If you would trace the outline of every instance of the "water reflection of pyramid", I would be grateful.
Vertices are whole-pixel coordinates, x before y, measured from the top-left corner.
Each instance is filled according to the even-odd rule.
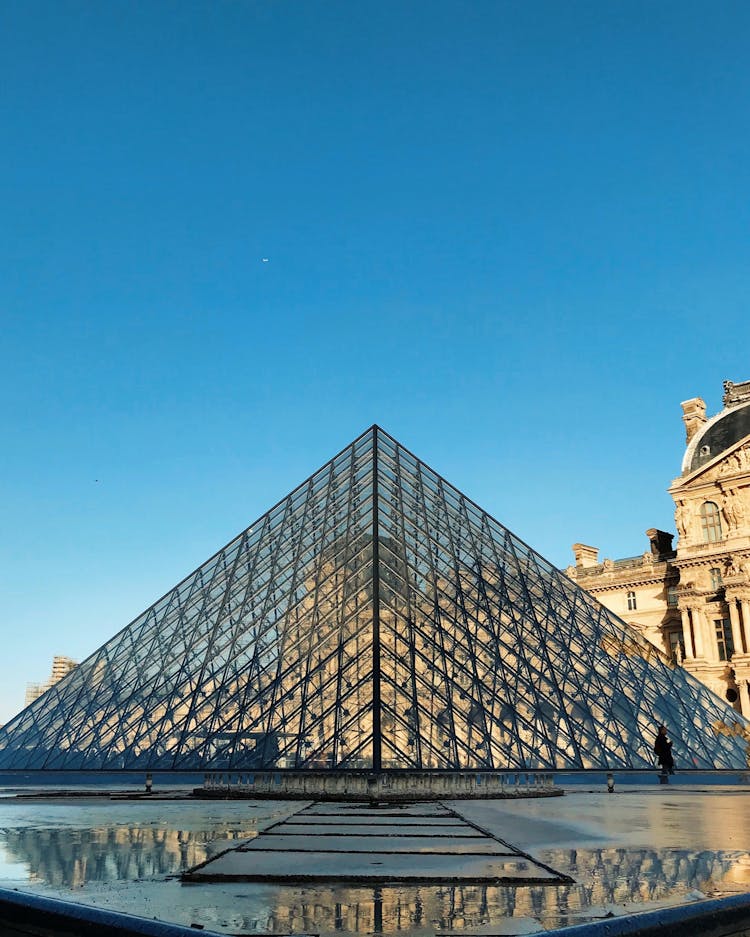
[[[739,722],[740,717],[681,668],[672,668],[657,650],[381,430],[374,426],[0,730],[0,769],[251,769],[255,768],[426,769],[651,767],[654,726],[669,724],[680,763],[692,767],[743,767],[744,747],[736,737],[714,733],[716,721]]]

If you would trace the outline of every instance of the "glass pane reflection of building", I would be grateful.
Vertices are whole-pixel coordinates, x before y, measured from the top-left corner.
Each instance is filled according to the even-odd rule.
[[[290,769],[383,770],[476,770],[652,767],[655,727],[666,722],[677,750],[691,768],[737,768],[745,765],[745,743],[733,732],[715,733],[717,723],[744,725],[742,718],[683,670],[379,428],[371,428],[0,730],[0,768],[224,770]]]

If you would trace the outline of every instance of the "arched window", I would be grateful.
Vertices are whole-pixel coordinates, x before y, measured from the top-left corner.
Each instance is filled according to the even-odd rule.
[[[701,525],[703,542],[709,543],[718,541],[722,538],[722,534],[720,514],[718,506],[712,501],[702,503],[700,510]]]

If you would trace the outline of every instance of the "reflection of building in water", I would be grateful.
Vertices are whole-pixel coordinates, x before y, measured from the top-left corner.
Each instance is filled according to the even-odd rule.
[[[748,853],[699,849],[606,848],[598,849],[555,849],[540,851],[535,858],[574,877],[578,884],[563,886],[499,886],[485,885],[435,886],[391,885],[374,887],[324,886],[236,886],[231,908],[222,908],[222,916],[238,931],[269,933],[303,933],[336,931],[355,934],[407,932],[416,933],[475,928],[512,916],[536,918],[547,927],[565,926],[585,918],[589,909],[667,899],[697,889],[707,894],[747,880]],[[0,844],[11,857],[29,866],[29,878],[40,886],[77,888],[93,882],[141,881],[173,875],[204,860],[217,831],[181,831],[150,826],[122,824],[94,829],[7,829],[0,833]],[[255,834],[251,824],[247,828],[227,827],[220,844],[212,848],[226,848],[226,839],[244,839]]]
[[[434,887],[395,885],[375,888],[323,887],[273,890],[274,897],[263,929],[278,933],[342,931],[352,933],[436,932],[482,927],[506,917],[529,917],[539,920],[547,927],[562,927],[585,920],[587,911],[611,904],[635,904],[666,899],[696,889],[710,893],[746,862],[746,854],[680,849],[666,850],[610,848],[590,850],[546,850],[537,857],[542,861],[575,877],[580,884],[561,886],[494,886],[485,884]],[[250,921],[238,918],[236,924],[249,926]]]
[[[12,828],[0,832],[0,840],[10,856],[29,865],[29,880],[53,886],[80,887],[89,882],[131,881],[176,874],[205,860],[210,850],[210,844],[216,835],[213,830],[204,833],[169,830],[160,827],[120,825],[88,829],[41,829],[28,827]],[[226,831],[226,840],[245,839],[256,834],[251,825],[247,829]],[[227,849],[230,844],[222,840],[222,847]]]
[[[734,734],[717,735],[712,727],[734,715],[666,657],[380,429],[374,426],[0,730],[0,769],[208,769],[252,772],[257,769],[422,770],[521,770],[652,766],[652,725],[668,722],[676,745],[699,767],[744,767],[744,743]]]
[[[746,716],[750,713],[750,464],[750,380],[739,384],[725,381],[724,409],[712,418],[706,416],[706,403],[699,397],[682,403],[687,446],[682,463],[682,472],[669,489],[676,505],[677,549],[672,549],[673,534],[649,529],[649,549],[641,556],[598,563],[598,549],[575,543],[575,566],[567,569],[570,576],[606,606],[642,632],[652,642]]]
[[[747,891],[750,884],[750,853],[748,853],[738,859],[727,872],[723,878],[722,882],[731,885],[742,885],[742,891]]]
[[[34,701],[51,687],[60,681],[77,666],[77,662],[66,656],[54,656],[51,674],[49,678],[43,683],[28,683],[25,696],[25,705],[27,706]]]

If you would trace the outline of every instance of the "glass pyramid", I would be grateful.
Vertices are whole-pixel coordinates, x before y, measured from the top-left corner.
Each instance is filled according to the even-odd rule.
[[[166,770],[339,769],[557,769],[654,767],[652,744],[658,724],[668,724],[679,768],[744,768],[745,745],[735,732],[716,732],[719,723],[741,730],[745,720],[685,671],[672,666],[660,652],[379,428],[372,427],[0,730],[0,769],[162,769]]]

